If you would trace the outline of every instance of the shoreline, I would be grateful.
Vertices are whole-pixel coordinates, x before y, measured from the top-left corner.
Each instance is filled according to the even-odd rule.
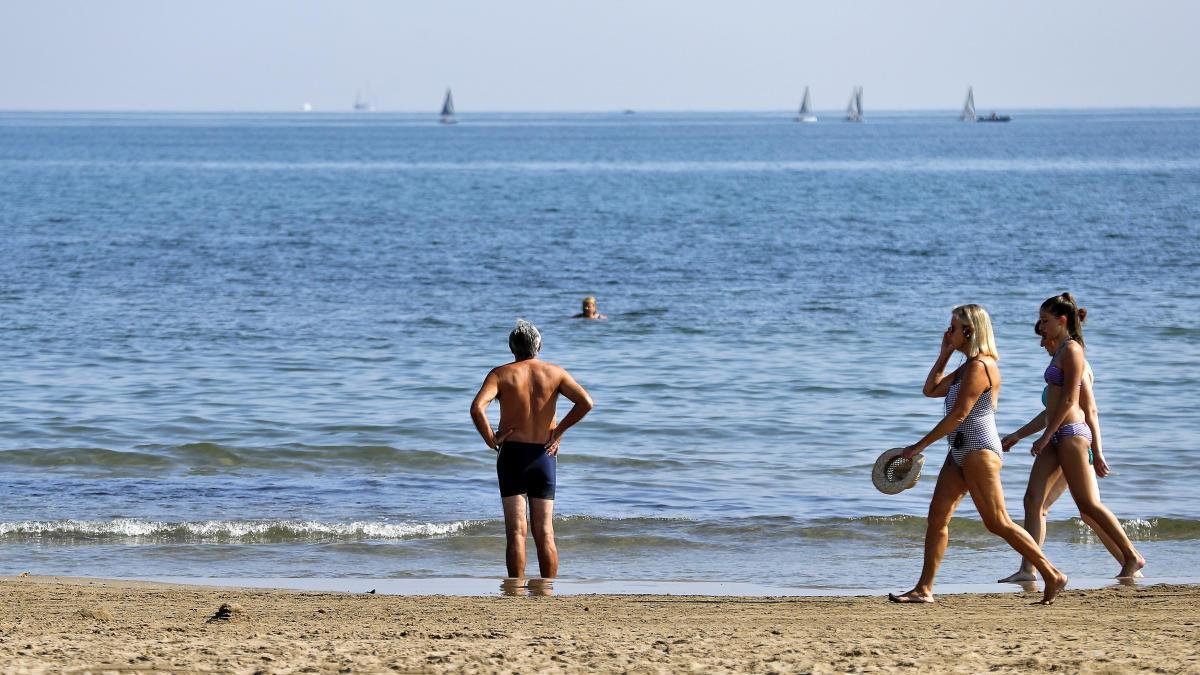
[[[130,577],[98,578],[49,575],[26,578],[69,583],[129,583],[231,590],[270,590],[302,592],[362,593],[372,591],[379,595],[487,597],[524,594],[521,589],[535,588],[547,595],[566,596],[589,595],[624,596],[649,595],[662,596],[755,597],[886,597],[889,592],[896,592],[894,587],[863,588],[859,587],[774,585],[737,581],[616,579],[587,579],[559,578],[548,581],[533,577],[518,580],[498,577],[413,577],[391,578],[365,577]],[[1200,587],[1200,577],[1180,577],[1124,579],[1092,577],[1071,577],[1069,589],[1074,590],[1095,590],[1125,586],[1171,585]],[[1019,583],[936,584],[934,592],[939,595],[958,595],[1005,594],[1040,591],[1040,583]],[[0,581],[19,578],[0,576]]]
[[[145,581],[43,577],[0,578],[0,659],[4,672],[37,672],[67,669],[160,671],[287,672],[309,668],[319,672],[544,672],[634,671],[639,672],[826,672],[851,670],[1014,671],[1058,667],[1068,671],[1111,672],[1161,668],[1170,672],[1200,672],[1200,585],[1141,584],[1089,590],[1068,588],[1052,607],[1032,605],[1040,594],[1021,592],[938,596],[938,604],[920,607],[891,605],[884,598],[831,596],[585,595],[534,597],[425,596],[184,586]],[[223,603],[235,607],[213,620]]]

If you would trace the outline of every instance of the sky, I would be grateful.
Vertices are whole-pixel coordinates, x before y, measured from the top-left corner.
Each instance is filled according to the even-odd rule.
[[[0,0],[0,110],[292,111],[308,102],[317,110],[348,111],[358,90],[368,88],[377,110],[437,111],[447,86],[453,88],[457,111],[782,110],[798,107],[805,85],[810,85],[817,110],[843,109],[854,85],[864,86],[864,107],[881,111],[960,108],[968,85],[974,85],[978,109],[1125,107],[1200,107],[1200,39],[1200,2],[1193,0],[819,0],[450,0],[434,1],[384,0]]]

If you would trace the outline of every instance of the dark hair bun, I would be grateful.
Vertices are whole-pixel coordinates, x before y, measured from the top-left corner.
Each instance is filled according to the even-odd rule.
[[[1081,324],[1086,322],[1087,312],[1087,308],[1080,307],[1077,311],[1078,320]]]

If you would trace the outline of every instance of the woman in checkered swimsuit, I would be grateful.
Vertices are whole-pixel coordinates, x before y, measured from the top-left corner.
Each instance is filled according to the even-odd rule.
[[[996,454],[997,458],[1001,458],[1001,442],[995,422],[995,400],[998,392],[993,390],[989,365],[983,364],[983,371],[988,379],[988,386],[978,397],[965,417],[947,438],[950,449],[950,456],[956,465],[962,467],[968,454],[977,450],[988,450]],[[961,366],[955,373],[944,401],[945,415],[952,416],[956,408],[962,384],[963,375]]]
[[[1012,521],[1007,512],[1000,478],[1001,446],[994,417],[1001,381],[990,317],[980,305],[963,305],[953,309],[950,328],[944,333],[940,352],[926,380],[923,392],[928,397],[944,397],[946,414],[940,422],[918,442],[905,449],[903,456],[912,458],[942,437],[948,437],[950,450],[939,474],[928,512],[923,569],[916,586],[904,595],[889,594],[889,601],[902,603],[933,603],[933,582],[947,545],[949,523],[958,503],[969,493],[987,529],[1005,540],[1040,571],[1046,581],[1042,602],[1049,605],[1067,583],[1067,577],[1053,566],[1027,532]],[[944,372],[951,356],[957,350],[968,359],[948,377]]]

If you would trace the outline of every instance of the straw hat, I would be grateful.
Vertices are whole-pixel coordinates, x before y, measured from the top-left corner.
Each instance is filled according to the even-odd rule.
[[[873,468],[872,479],[875,487],[880,491],[886,494],[895,494],[912,487],[919,481],[924,460],[924,455],[918,455],[911,459],[900,456],[905,448],[895,448],[884,451],[876,460]]]

